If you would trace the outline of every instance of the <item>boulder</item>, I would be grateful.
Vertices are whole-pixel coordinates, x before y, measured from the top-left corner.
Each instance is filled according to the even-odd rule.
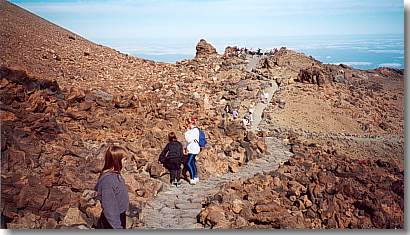
[[[227,48],[226,46],[223,57],[225,58],[229,58],[236,55],[238,49],[235,45],[234,47],[228,46]]]
[[[93,225],[96,226],[99,218],[100,218],[102,212],[102,208],[101,205],[99,201],[97,201],[97,203],[93,206],[89,207],[86,209],[86,213],[87,217],[91,219]]]
[[[40,221],[40,216],[36,215],[32,213],[26,213],[22,216],[20,216],[16,218],[11,222],[9,223],[7,223],[7,229],[13,229],[11,230],[20,229],[37,229],[41,228]]]
[[[225,219],[225,212],[220,208],[210,208],[208,213],[207,214],[206,218],[205,223],[213,227],[218,225],[219,224],[223,223]]]
[[[78,225],[87,225],[84,214],[77,208],[70,207],[72,208],[69,208],[62,222],[60,223],[64,226],[70,227]]]
[[[242,201],[243,200],[235,199],[232,203],[232,208],[231,208],[234,213],[239,214],[243,208],[244,204]]]
[[[40,210],[48,196],[49,192],[48,188],[45,186],[39,183],[35,184],[37,185],[23,187],[18,195],[16,199],[16,204],[18,208],[24,208],[33,209],[31,210],[36,211]],[[33,195],[37,195],[34,198]]]
[[[217,54],[215,47],[214,47],[204,39],[201,39],[196,46],[196,58],[206,58],[210,56],[210,55],[214,55]]]
[[[149,173],[151,177],[156,178],[158,178],[166,174],[167,172],[167,171],[163,166],[163,165],[157,162],[152,162],[150,165],[149,169]]]
[[[256,143],[256,145],[258,149],[261,153],[265,153],[267,149],[267,144],[262,140],[258,140]]]

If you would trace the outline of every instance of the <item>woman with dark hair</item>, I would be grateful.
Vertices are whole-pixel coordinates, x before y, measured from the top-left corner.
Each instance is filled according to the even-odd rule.
[[[127,151],[122,147],[113,145],[108,148],[105,155],[105,163],[100,175],[95,189],[98,193],[97,199],[101,201],[103,211],[97,224],[97,228],[106,229],[126,229],[126,220],[125,211],[128,209],[129,203],[128,193],[125,184],[124,180],[120,173],[122,169],[122,161],[127,155]]]
[[[182,144],[178,141],[176,136],[174,132],[170,132],[168,136],[168,141],[169,141],[161,153],[159,157],[159,162],[161,162],[164,166],[166,168],[170,171],[170,179],[171,183],[177,187],[180,185],[181,165],[182,160],[183,156],[183,148]]]

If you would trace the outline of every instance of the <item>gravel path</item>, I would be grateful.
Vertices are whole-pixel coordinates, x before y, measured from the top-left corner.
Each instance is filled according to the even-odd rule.
[[[254,109],[253,116],[253,121],[251,129],[252,131],[256,131],[257,130],[262,119],[263,112],[265,109],[270,103],[272,99],[273,95],[278,89],[279,88],[276,82],[272,82],[270,87],[266,88],[263,92],[268,93],[268,98],[265,104],[261,102],[256,105]]]
[[[195,185],[190,185],[184,181],[182,185],[178,188],[167,184],[161,193],[143,209],[142,218],[147,229],[194,229],[203,228],[201,224],[197,223],[196,217],[200,212],[202,207],[201,203],[203,199],[216,193],[222,185],[238,179],[245,180],[252,177],[258,173],[267,173],[275,170],[279,166],[280,162],[286,161],[292,154],[288,150],[277,138],[270,137],[265,139],[268,146],[268,153],[262,158],[257,159],[250,162],[246,165],[240,168],[239,172],[235,173],[228,173],[221,176],[214,176],[202,181]]]

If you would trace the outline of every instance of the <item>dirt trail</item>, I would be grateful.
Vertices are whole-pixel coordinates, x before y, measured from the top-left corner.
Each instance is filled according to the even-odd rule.
[[[278,167],[280,162],[285,161],[292,155],[285,146],[283,146],[280,140],[271,137],[265,139],[268,146],[268,154],[261,158],[252,161],[240,168],[239,172],[235,173],[228,173],[222,176],[214,176],[202,181],[195,185],[190,185],[185,182],[178,188],[167,184],[161,193],[143,209],[142,219],[146,228],[153,229],[191,229],[202,228],[202,225],[198,223],[196,217],[200,212],[202,207],[201,202],[203,199],[216,193],[220,187],[219,186],[232,181],[240,179],[245,180],[252,177],[258,173],[267,173],[273,171]]]

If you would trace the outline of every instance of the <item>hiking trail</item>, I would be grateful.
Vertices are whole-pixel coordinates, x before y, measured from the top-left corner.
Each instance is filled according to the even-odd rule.
[[[197,223],[197,216],[200,212],[202,207],[201,201],[208,196],[214,195],[220,188],[220,186],[235,180],[245,180],[259,173],[267,173],[273,171],[278,167],[280,163],[285,161],[292,155],[279,139],[272,137],[265,138],[267,146],[267,152],[263,157],[249,161],[246,165],[240,167],[238,173],[227,173],[221,176],[212,176],[205,180],[201,180],[195,185],[191,185],[187,182],[183,180],[181,186],[177,188],[169,184],[164,184],[164,189],[151,201],[142,209],[142,221],[144,224],[144,228],[151,229],[197,229],[204,228],[202,224]],[[262,119],[262,114],[264,110],[269,104],[274,92],[278,89],[277,83],[273,83],[272,86],[265,89],[269,94],[268,102],[257,104],[254,111],[254,122],[251,130],[257,130],[258,126]],[[254,69],[260,60],[260,56],[253,56],[245,70]]]

